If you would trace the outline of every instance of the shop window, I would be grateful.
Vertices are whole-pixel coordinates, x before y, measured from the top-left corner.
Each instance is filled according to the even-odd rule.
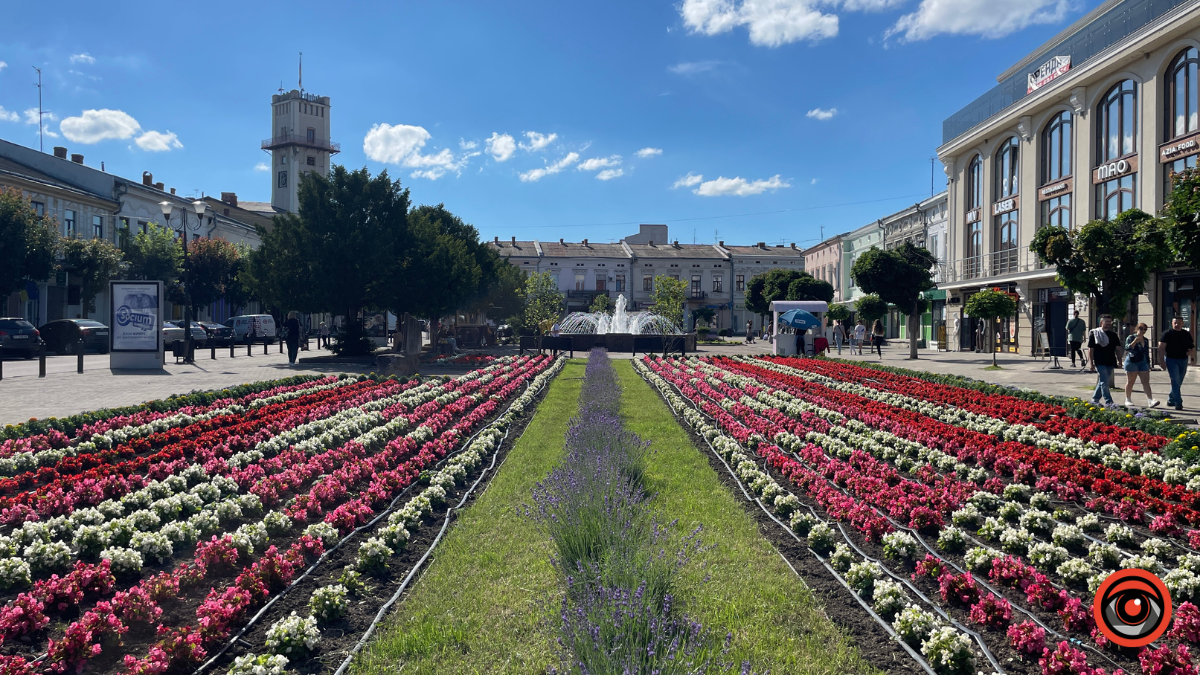
[[[1096,111],[1097,149],[1097,165],[1106,165],[1131,157],[1137,153],[1138,120],[1137,115],[1137,84],[1131,80],[1123,80],[1112,87],[1101,98]],[[1131,172],[1096,185],[1096,215],[1101,218],[1110,219],[1124,211],[1137,206],[1136,193],[1136,175]]]
[[[1072,167],[1073,119],[1070,111],[1062,111],[1051,119],[1044,128],[1042,134],[1041,183],[1044,187],[1071,177]],[[1071,225],[1071,190],[1062,193],[1041,201],[1038,226],[1049,225],[1065,227],[1069,229]]]
[[[1200,131],[1200,97],[1197,90],[1199,83],[1198,68],[1200,64],[1200,51],[1190,46],[1179,53],[1168,68],[1164,76],[1166,84],[1164,106],[1165,119],[1163,141],[1167,142]],[[1163,164],[1163,202],[1168,199],[1172,190],[1172,174],[1197,166],[1197,154],[1191,155]]]

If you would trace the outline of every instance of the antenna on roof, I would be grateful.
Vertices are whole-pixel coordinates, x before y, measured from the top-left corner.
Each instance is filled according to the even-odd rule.
[[[44,153],[43,136],[43,131],[44,127],[43,122],[43,115],[49,111],[44,111],[42,105],[42,92],[41,69],[37,67],[33,67],[38,75],[38,82],[36,86],[38,90],[39,101],[38,110],[39,138],[39,151]]]
[[[281,83],[280,86],[278,90],[281,95],[285,91],[282,85],[283,81],[281,79]]]
[[[299,54],[299,78],[298,83],[300,92],[303,93],[302,76],[302,51]]]

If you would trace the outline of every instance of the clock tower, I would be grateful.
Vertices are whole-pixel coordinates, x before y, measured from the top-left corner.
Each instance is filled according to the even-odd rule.
[[[300,179],[305,172],[313,171],[327,177],[332,155],[340,152],[340,144],[330,141],[330,97],[311,94],[301,88],[272,96],[272,137],[263,141],[261,148],[271,154],[272,206],[278,210],[294,213],[298,212],[297,187]]]

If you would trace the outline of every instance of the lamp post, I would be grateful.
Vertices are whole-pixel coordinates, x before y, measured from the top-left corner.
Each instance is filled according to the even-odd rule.
[[[185,332],[185,363],[193,363],[192,355],[193,339],[191,331],[191,313],[192,309],[190,291],[190,274],[188,262],[188,233],[187,214],[186,210],[181,210],[179,231],[182,239],[183,261],[183,279],[185,306],[183,328]],[[197,224],[191,228],[198,230],[203,221],[203,217],[207,207],[204,201],[196,200],[192,205],[197,217]],[[170,218],[174,205],[169,201],[164,201],[160,203],[161,210],[169,226]]]

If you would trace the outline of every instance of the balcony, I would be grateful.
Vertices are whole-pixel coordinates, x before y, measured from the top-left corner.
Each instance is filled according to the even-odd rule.
[[[324,151],[334,154],[340,153],[340,144],[323,139],[310,139],[305,135],[289,133],[280,135],[262,141],[261,149],[268,150],[291,146],[300,146]]]
[[[1045,265],[1029,247],[1021,247],[978,256],[967,257],[938,264],[935,274],[936,281],[941,285],[954,284],[962,285],[973,280],[978,280],[982,284],[1040,275],[1039,273],[1053,275],[1054,267]]]

